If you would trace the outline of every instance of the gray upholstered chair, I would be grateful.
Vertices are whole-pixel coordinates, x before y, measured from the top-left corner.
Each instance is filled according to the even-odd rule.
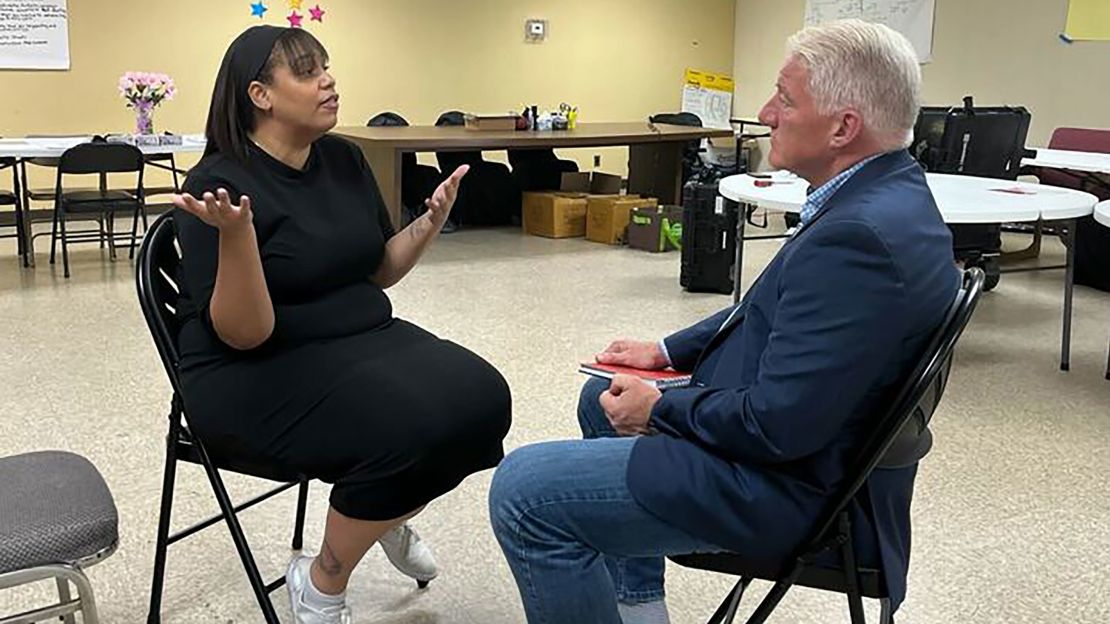
[[[44,580],[55,579],[60,600],[53,605],[14,615],[0,613],[0,624],[32,622],[60,618],[71,624],[79,611],[85,624],[97,624],[98,620],[91,586],[82,569],[105,559],[118,545],[118,515],[112,496],[97,469],[85,458],[68,452],[42,451],[0,458],[0,591],[19,585]],[[70,583],[77,589],[77,598],[71,598]]]

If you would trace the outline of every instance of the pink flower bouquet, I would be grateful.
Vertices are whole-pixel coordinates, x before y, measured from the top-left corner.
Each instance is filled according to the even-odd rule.
[[[153,134],[153,125],[151,117],[153,109],[164,101],[172,99],[177,91],[173,81],[168,75],[156,73],[142,72],[127,72],[119,80],[118,88],[121,95],[127,102],[127,107],[136,109],[137,115],[136,130],[138,134]]]

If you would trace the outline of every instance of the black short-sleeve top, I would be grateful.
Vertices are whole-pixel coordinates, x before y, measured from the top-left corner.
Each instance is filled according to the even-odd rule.
[[[218,231],[180,209],[173,215],[182,253],[181,290],[177,313],[183,327],[179,339],[183,370],[224,360],[257,357],[312,341],[332,339],[372,330],[388,324],[392,318],[391,302],[381,288],[370,280],[382,262],[386,243],[395,232],[370,168],[360,150],[350,142],[328,135],[315,142],[302,171],[288,166],[252,144],[246,164],[221,154],[206,155],[189,174],[182,190],[200,198],[204,192],[225,188],[236,204],[240,195],[249,195],[264,274],[275,311],[274,334],[258,349],[241,353],[225,345],[215,333],[207,311],[215,283],[218,261]]]

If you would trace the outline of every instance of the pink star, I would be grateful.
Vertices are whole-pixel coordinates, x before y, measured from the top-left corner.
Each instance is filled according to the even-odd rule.
[[[303,15],[299,14],[294,10],[286,19],[290,22],[290,27],[295,28],[301,28],[302,26]]]
[[[313,8],[309,9],[309,13],[311,14],[311,20],[314,21],[322,22],[322,18],[325,12],[318,4]]]

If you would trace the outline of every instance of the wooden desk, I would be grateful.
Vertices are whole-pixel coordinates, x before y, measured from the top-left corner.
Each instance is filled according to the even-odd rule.
[[[630,149],[628,183],[629,192],[658,198],[661,203],[680,204],[681,200],[682,151],[686,142],[706,138],[733,137],[733,131],[640,122],[624,123],[581,123],[574,131],[476,131],[458,127],[413,126],[403,127],[375,127],[347,126],[334,128],[333,133],[359,144],[372,169],[394,223],[399,224],[401,210],[401,154],[407,152],[453,151],[543,148],[585,148],[629,145]]]

